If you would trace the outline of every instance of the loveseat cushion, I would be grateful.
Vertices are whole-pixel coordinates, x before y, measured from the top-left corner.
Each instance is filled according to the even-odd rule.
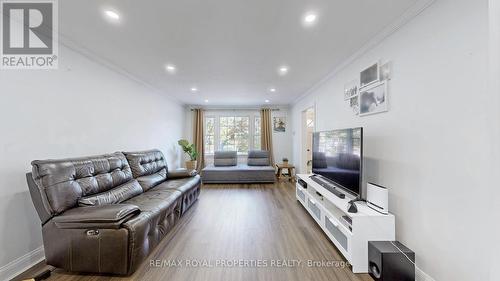
[[[162,190],[155,187],[127,201],[124,203],[136,205],[142,210],[140,214],[124,222],[122,226],[128,230],[129,234],[129,251],[130,261],[129,270],[133,272],[154,248],[159,244],[161,240],[174,226],[180,216],[181,198],[181,192],[176,190]]]
[[[268,151],[260,150],[253,150],[248,152],[248,158],[247,162],[248,166],[270,166],[269,153]]]
[[[235,151],[215,151],[214,156],[214,166],[236,166],[237,164],[237,152]]]
[[[169,179],[165,182],[159,185],[154,188],[156,190],[176,190],[182,192],[182,201],[180,211],[181,216],[195,203],[198,198],[200,194],[201,180],[201,176],[197,175],[190,177],[179,177],[172,179],[169,172]]]
[[[165,158],[162,152],[156,149],[152,150],[135,152],[123,152],[125,155],[130,165],[133,175],[133,177],[137,179],[139,183],[142,187],[144,191],[146,191],[164,181],[167,179],[168,168],[166,163]]]
[[[142,212],[146,212],[155,213],[160,212],[165,209],[176,203],[176,202],[181,196],[181,192],[176,190],[172,190],[158,189],[158,186],[147,191],[124,202],[126,204],[130,204],[138,206]]]
[[[175,179],[193,177],[195,176],[199,173],[195,170],[193,170],[183,169],[182,168],[180,169],[169,171],[168,175],[168,179]]]
[[[86,157],[55,160],[36,160],[32,162],[32,173],[33,179],[40,191],[43,200],[47,202],[46,207],[50,210],[46,210],[52,215],[56,215],[76,206],[79,198],[98,193],[104,192],[132,180],[132,171],[125,157],[122,153],[117,153]]]
[[[114,204],[112,205],[80,207],[71,209],[58,216],[53,219],[56,225],[61,228],[91,228],[95,227],[106,228],[119,228],[120,224],[126,219],[140,212],[140,210],[138,206],[130,204]]]
[[[276,177],[274,168],[270,166],[249,166],[245,164],[240,164],[233,167],[221,167],[209,166],[205,167],[202,171],[202,177],[203,183],[245,183],[274,182]]]
[[[195,175],[197,176],[184,178],[174,179],[170,179],[155,187],[155,190],[177,190],[183,193],[184,193],[193,188],[194,188],[200,184],[201,180],[200,175]]]
[[[77,201],[79,206],[93,206],[111,204],[115,204],[120,203],[142,193],[143,190],[139,183],[136,179],[130,181],[115,188],[108,191],[96,194],[81,198]]]

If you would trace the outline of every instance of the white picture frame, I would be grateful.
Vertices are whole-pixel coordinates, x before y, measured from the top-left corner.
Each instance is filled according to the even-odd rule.
[[[379,70],[380,81],[389,80],[391,80],[392,76],[392,62],[387,62],[385,63],[380,65]]]
[[[278,133],[282,133],[286,132],[286,117],[273,117],[273,131]]]
[[[389,110],[388,103],[388,86],[386,81],[382,81],[360,90],[359,97],[359,116],[363,116],[386,112]]]
[[[380,81],[380,62],[378,61],[363,69],[360,73],[360,79],[359,88],[362,89],[365,87],[369,86]]]

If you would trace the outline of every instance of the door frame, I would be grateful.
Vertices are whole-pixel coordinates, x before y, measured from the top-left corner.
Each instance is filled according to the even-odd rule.
[[[494,113],[492,125],[494,135],[493,156],[494,161],[489,174],[494,175],[500,168],[500,150],[498,146],[500,142],[500,129],[498,125],[500,122],[500,113],[498,109],[500,106],[500,100],[499,96],[500,90],[500,7],[500,0],[489,0],[488,3],[489,20],[488,24],[489,30],[489,52],[488,56],[489,66],[488,90],[494,99],[489,108]],[[489,272],[490,280],[494,280],[497,275],[496,265],[500,262],[500,255],[497,254],[500,250],[500,243],[493,243],[494,246],[489,248]],[[490,187],[493,194],[489,199],[488,205],[491,206],[489,212],[494,214],[499,214],[500,208],[497,203],[497,200],[500,195],[500,190],[493,187],[493,185]],[[494,231],[490,231],[488,239],[490,242],[495,241],[500,234],[500,228],[493,228]],[[498,180],[495,175],[490,178],[492,184]],[[497,215],[496,220],[500,217]]]
[[[306,133],[306,115],[307,111],[312,109],[314,112],[314,117],[313,119],[314,123],[313,132],[317,131],[316,130],[317,122],[316,123],[317,118],[317,114],[316,105],[314,102],[313,104],[303,108],[301,111],[300,142],[300,156],[299,154],[300,161],[300,165],[299,167],[300,173],[306,173],[307,171],[307,166],[306,159],[307,155],[305,150]]]

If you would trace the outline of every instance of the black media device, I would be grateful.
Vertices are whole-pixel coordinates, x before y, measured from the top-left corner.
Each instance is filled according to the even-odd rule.
[[[352,225],[352,219],[349,217],[344,215],[344,216],[341,217],[350,225]]]
[[[415,268],[414,264],[415,260],[415,253],[397,241],[392,242],[390,241],[368,241],[369,272],[370,276],[376,281],[415,281]]]
[[[350,217],[346,216],[342,216],[342,219],[345,221],[347,225],[346,225],[352,233],[352,219]]]
[[[324,199],[323,195],[320,193],[316,191],[316,193],[320,198],[322,201]]]
[[[306,182],[299,178],[298,181],[299,185],[301,185],[304,189],[308,189],[306,188],[308,187]]]
[[[321,179],[345,191],[358,198],[361,198],[363,147],[363,127],[328,131],[317,132],[313,134],[313,146],[312,169],[313,174],[321,176]]]

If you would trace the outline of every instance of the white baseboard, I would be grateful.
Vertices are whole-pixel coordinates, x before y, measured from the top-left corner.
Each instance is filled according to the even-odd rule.
[[[0,268],[0,281],[7,281],[12,279],[17,276],[44,259],[45,259],[44,250],[43,246],[42,246],[20,257],[1,267]]]
[[[435,281],[435,279],[434,279],[430,276],[421,270],[417,268],[415,268],[415,280],[418,281]]]

